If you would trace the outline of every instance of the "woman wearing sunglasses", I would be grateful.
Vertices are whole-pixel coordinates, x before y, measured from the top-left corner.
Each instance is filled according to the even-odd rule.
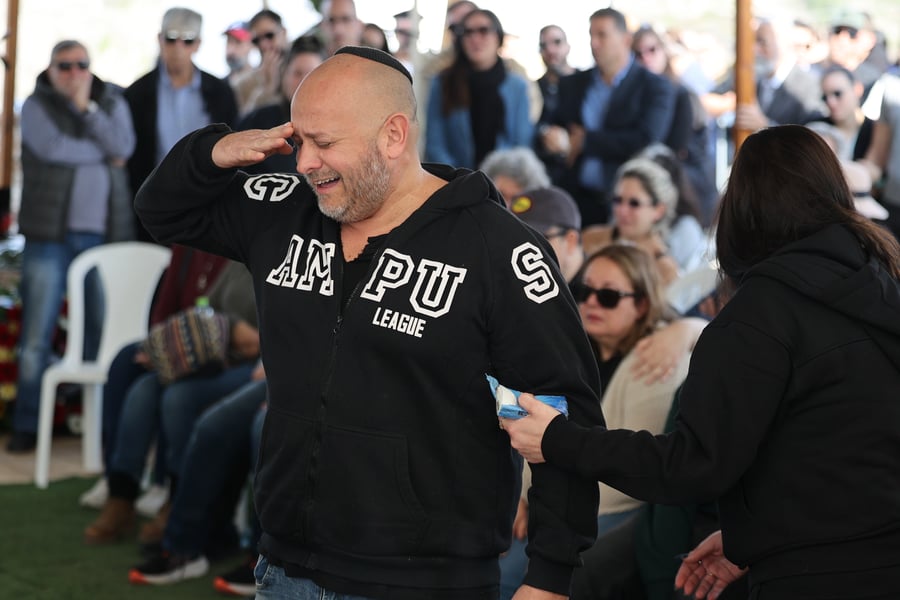
[[[824,71],[821,77],[822,101],[827,108],[827,115],[820,120],[835,126],[843,135],[846,144],[843,153],[838,155],[841,160],[857,160],[864,158],[872,140],[874,121],[865,116],[861,104],[864,90],[861,82],[852,72],[840,65],[833,65]]]
[[[532,414],[517,421],[501,420],[514,446],[531,462],[548,462],[599,480],[644,501],[673,504],[717,499],[722,528],[684,558],[675,583],[698,598],[714,598],[748,569],[751,598],[896,598],[900,583],[900,244],[888,233],[858,213],[837,158],[819,135],[799,125],[765,128],[748,137],[737,155],[721,205],[717,231],[717,251],[722,275],[735,289],[729,301],[705,329],[695,347],[681,395],[679,418],[672,433],[653,436],[646,432],[579,427],[525,394],[519,403]]]
[[[623,428],[662,433],[675,391],[687,373],[689,353],[683,354],[667,379],[650,383],[636,376],[632,365],[637,358],[633,350],[638,342],[677,317],[666,303],[657,266],[647,253],[631,244],[615,243],[606,247],[589,257],[570,286],[585,330],[594,349],[600,371],[603,393],[601,403],[609,429]],[[601,483],[599,522],[601,534],[631,518],[642,503]]]
[[[457,167],[476,168],[492,150],[519,146],[531,146],[533,134],[533,123],[530,116],[529,83],[524,77],[510,71],[498,52],[504,41],[504,33],[500,21],[494,13],[488,10],[477,9],[467,14],[454,30],[455,57],[451,65],[439,73],[432,81],[427,103],[427,126],[425,132],[425,157],[426,161],[449,164]]]
[[[665,286],[673,282],[679,276],[679,266],[669,252],[667,241],[670,226],[674,218],[678,191],[668,172],[649,158],[635,158],[622,165],[617,174],[613,199],[613,222],[609,225],[596,225],[585,228],[582,233],[584,249],[588,255],[612,243],[619,241],[631,242],[650,254],[655,260]]]

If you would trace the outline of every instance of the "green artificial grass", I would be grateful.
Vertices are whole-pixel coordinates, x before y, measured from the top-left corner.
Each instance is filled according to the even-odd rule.
[[[93,485],[94,479],[73,478],[51,483],[47,490],[39,490],[33,484],[0,486],[0,598],[18,598],[32,600],[85,600],[158,599],[173,600],[222,599],[227,598],[212,589],[213,578],[240,563],[240,557],[213,563],[208,574],[201,578],[166,586],[136,586],[128,582],[129,569],[142,561],[135,539],[102,546],[86,546],[82,540],[82,531],[100,513],[79,506],[77,497]]]

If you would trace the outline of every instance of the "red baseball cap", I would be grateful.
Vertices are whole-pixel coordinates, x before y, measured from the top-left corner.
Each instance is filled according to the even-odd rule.
[[[248,41],[252,38],[248,23],[243,21],[240,21],[230,24],[227,29],[222,33],[225,35],[229,35],[240,41]]]

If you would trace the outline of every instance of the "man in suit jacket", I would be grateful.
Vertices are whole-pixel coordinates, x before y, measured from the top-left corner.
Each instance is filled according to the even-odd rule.
[[[736,106],[735,123],[737,127],[753,131],[772,125],[789,124],[802,124],[822,118],[824,114],[818,78],[797,65],[796,58],[787,33],[787,25],[763,19],[758,26],[756,32],[757,78],[757,104]]]
[[[124,93],[131,110],[136,137],[136,148],[127,165],[132,191],[136,193],[145,179],[179,139],[191,131],[211,123],[225,123],[234,126],[238,113],[235,97],[229,83],[197,68],[191,61],[200,44],[202,16],[191,9],[176,7],[165,12],[158,38],[160,57],[157,67],[134,82]],[[149,235],[135,215],[137,238],[143,241],[152,241]]]
[[[651,73],[634,61],[631,49],[631,37],[623,14],[613,9],[605,8],[597,11],[590,18],[591,48],[597,67],[582,71],[561,79],[559,108],[552,120],[555,125],[543,128],[541,142],[552,151],[554,138],[559,137],[558,126],[568,131],[569,146],[566,172],[558,183],[573,195],[581,210],[583,225],[609,221],[611,197],[617,168],[650,143],[662,141],[669,131],[674,107],[674,87],[666,80]]]

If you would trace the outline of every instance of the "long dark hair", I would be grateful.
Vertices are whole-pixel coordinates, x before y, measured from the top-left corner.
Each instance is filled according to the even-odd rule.
[[[442,114],[446,116],[456,109],[467,108],[471,105],[471,92],[468,79],[469,75],[472,71],[472,66],[463,49],[462,42],[466,22],[474,15],[480,14],[488,17],[492,24],[498,37],[499,46],[502,46],[505,35],[500,21],[496,14],[489,10],[483,9],[476,9],[467,14],[462,20],[454,32],[453,47],[455,53],[453,62],[440,75],[442,86]]]
[[[736,156],[728,183],[719,208],[716,240],[720,271],[737,284],[749,269],[784,246],[815,233],[832,224],[842,224],[855,234],[864,249],[879,260],[893,277],[900,278],[900,245],[889,233],[858,213],[842,169],[835,155],[819,135],[801,125],[785,125],[760,130],[747,138]]]

